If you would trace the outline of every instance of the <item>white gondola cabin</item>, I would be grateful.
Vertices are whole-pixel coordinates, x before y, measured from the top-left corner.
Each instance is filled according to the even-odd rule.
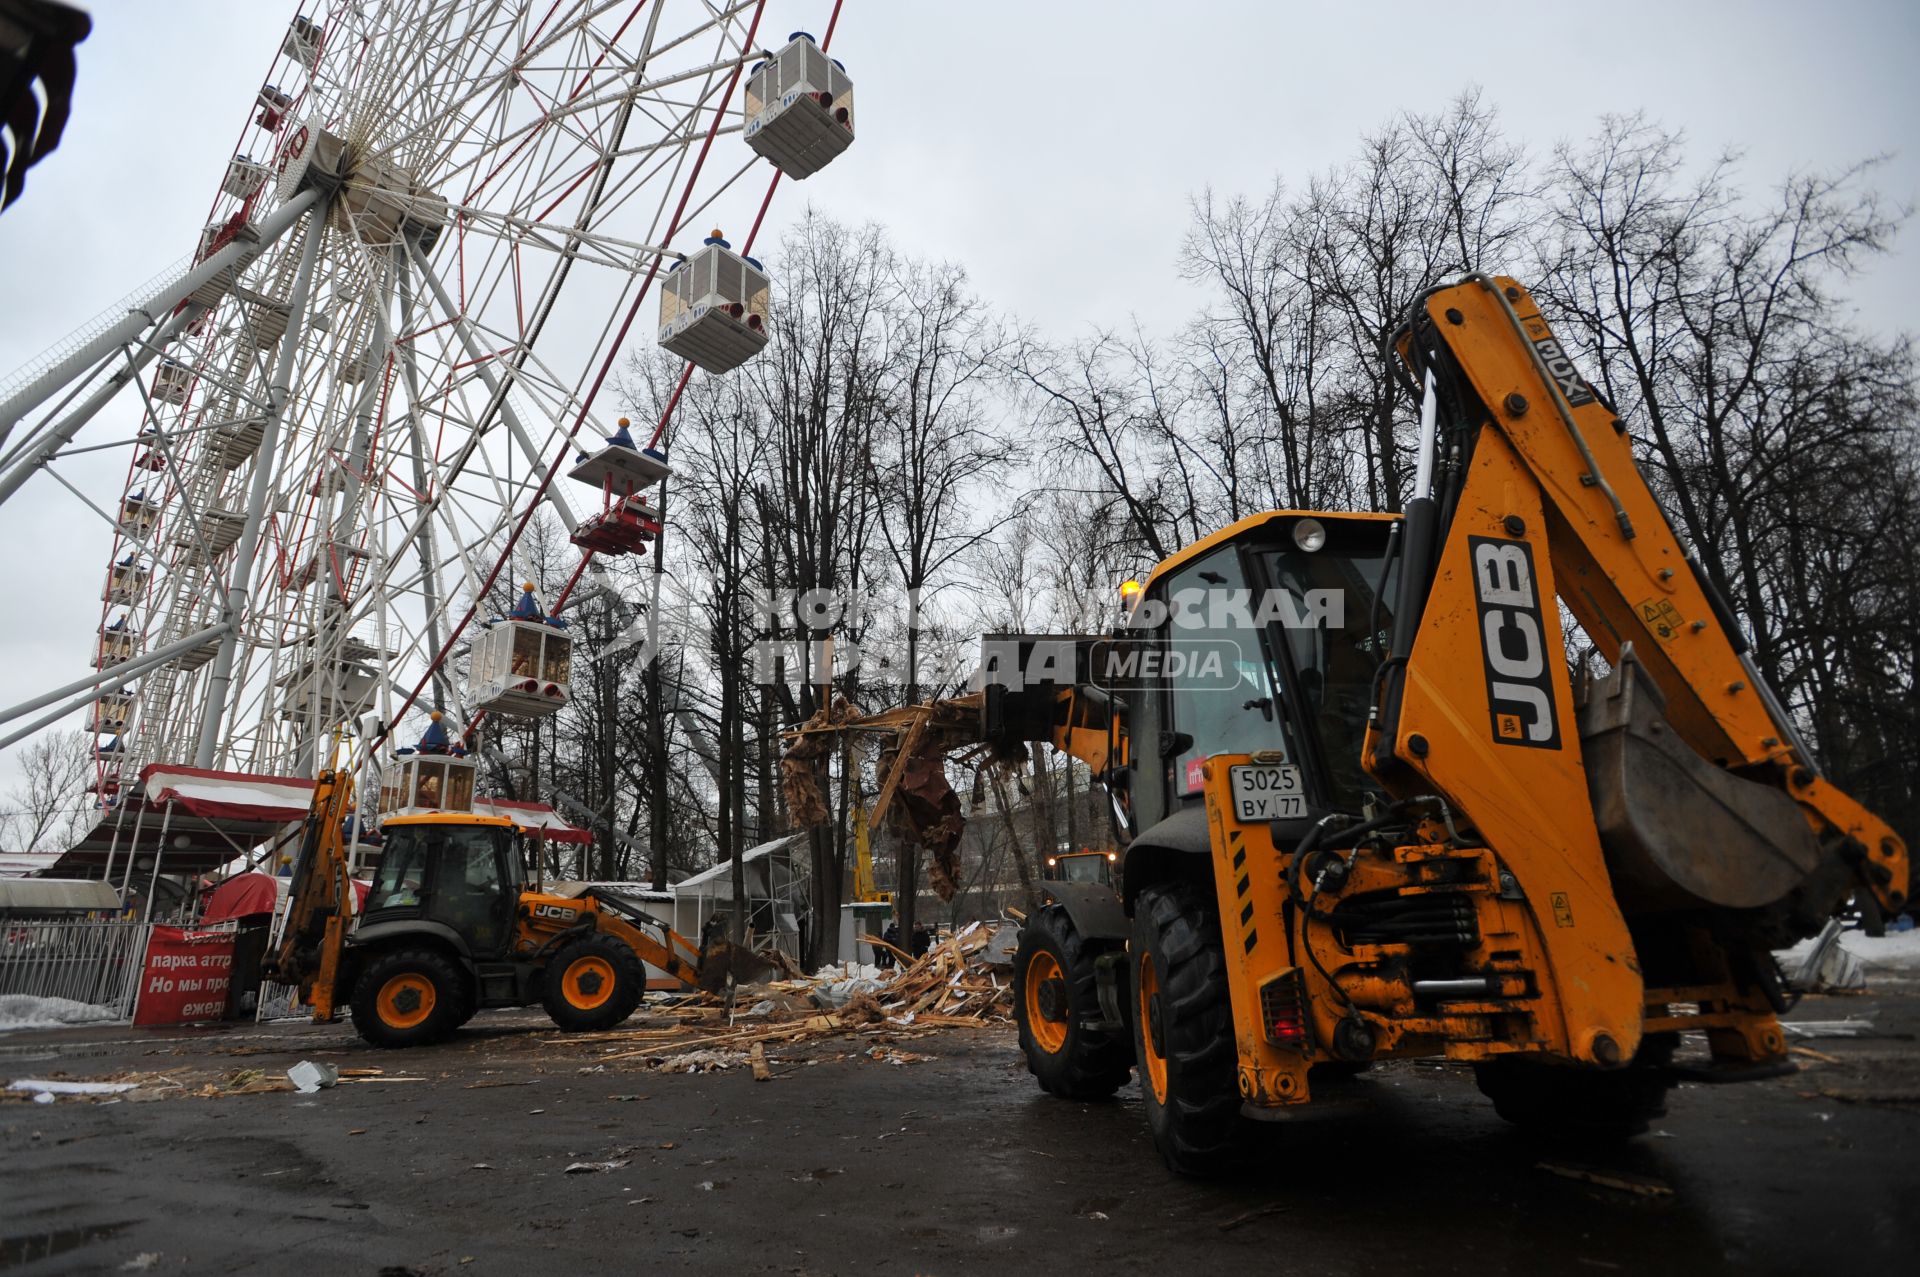
[[[671,270],[661,294],[659,342],[662,349],[686,359],[710,373],[723,373],[741,365],[767,344],[771,281],[756,260],[735,253],[716,229],[701,248]]]
[[[435,811],[472,812],[477,765],[448,735],[440,711],[434,711],[416,749],[400,749],[382,771],[378,808],[380,816]]]
[[[282,44],[282,53],[311,70],[317,65],[322,45],[322,32],[320,26],[309,17],[297,16],[292,19]]]
[[[105,602],[128,604],[138,601],[146,586],[150,575],[150,569],[134,560],[131,554],[111,566],[102,596]]]
[[[111,625],[103,625],[92,664],[95,668],[103,670],[130,660],[134,652],[134,636],[123,619]]]
[[[159,361],[153,381],[152,390],[153,397],[167,403],[182,404],[187,399],[193,378],[191,369],[173,359],[164,357]]]
[[[817,47],[810,34],[798,31],[774,57],[757,65],[747,79],[744,136],[749,146],[794,180],[804,179],[824,167],[849,147],[854,135],[852,84],[843,67]]]
[[[149,498],[141,491],[134,491],[123,500],[118,522],[121,530],[137,538],[147,538],[157,525],[161,508],[157,501]]]
[[[125,693],[108,693],[100,696],[93,705],[89,730],[96,734],[118,734],[125,732],[133,710],[133,696]]]
[[[453,754],[425,754],[405,751],[388,764],[382,771],[379,811],[381,816],[437,811],[472,812],[477,763],[473,759]]]
[[[244,200],[253,195],[264,182],[269,172],[268,166],[245,155],[236,155],[230,162],[221,187],[228,194]]]
[[[477,706],[484,711],[516,717],[544,717],[558,712],[567,702],[569,693],[571,640],[562,622],[546,617],[533,597],[533,585],[528,582],[521,600],[506,618],[494,618],[472,642],[470,653],[469,688]]]

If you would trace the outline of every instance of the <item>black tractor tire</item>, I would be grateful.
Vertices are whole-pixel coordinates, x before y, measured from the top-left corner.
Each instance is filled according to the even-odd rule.
[[[630,1017],[639,1004],[645,991],[644,964],[624,941],[609,935],[595,933],[563,947],[544,968],[543,1004],[552,1021],[565,1031],[600,1031],[613,1028]]]
[[[1678,1034],[1649,1034],[1629,1067],[1610,1071],[1551,1065],[1505,1056],[1475,1064],[1476,1083],[1505,1121],[1550,1139],[1579,1143],[1613,1143],[1644,1133],[1653,1121],[1666,1115],[1666,1095],[1673,1082],[1665,1069],[1677,1044]]]
[[[465,1019],[472,997],[467,976],[456,959],[438,949],[394,949],[370,958],[355,982],[351,1006],[354,1028],[366,1042],[380,1048],[402,1048],[426,1045],[447,1039]]]
[[[1189,1176],[1214,1176],[1238,1169],[1246,1159],[1254,1125],[1241,1114],[1235,1029],[1230,1006],[1227,970],[1217,915],[1210,897],[1189,883],[1155,885],[1142,891],[1136,903],[1130,958],[1134,1002],[1133,1035],[1144,1106],[1154,1142],[1171,1171]]]
[[[1095,968],[1097,958],[1120,945],[1083,940],[1064,907],[1052,904],[1033,913],[1022,928],[1014,960],[1015,1012],[1019,1042],[1029,1069],[1044,1091],[1069,1100],[1105,1099],[1127,1082],[1134,1058],[1124,1031],[1107,1031],[1086,1027],[1106,1020],[1098,998]]]

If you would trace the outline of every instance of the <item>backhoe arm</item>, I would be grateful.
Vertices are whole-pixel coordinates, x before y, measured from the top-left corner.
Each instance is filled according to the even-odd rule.
[[[331,1021],[335,1013],[335,985],[346,936],[352,924],[354,898],[344,834],[347,819],[353,812],[354,785],[346,769],[321,771],[316,783],[290,885],[287,914],[278,947],[263,967],[268,978],[298,986],[302,1000],[312,1007],[315,1022]]]
[[[1772,787],[1796,803],[1818,844],[1845,864],[1884,909],[1898,911],[1909,881],[1905,847],[1888,825],[1820,776],[1790,717],[1747,654],[1744,636],[1699,563],[1682,547],[1635,462],[1625,426],[1579,375],[1527,292],[1511,279],[1478,276],[1432,293],[1400,352],[1418,376],[1434,372],[1442,405],[1452,404],[1459,426],[1479,435],[1473,447],[1476,470],[1488,436],[1498,436],[1517,475],[1501,480],[1509,500],[1521,486],[1537,490],[1551,569],[1542,573],[1610,664],[1633,663],[1656,695],[1638,710],[1641,727],[1614,726],[1650,738],[1666,727],[1700,759],[1738,778]],[[1484,544],[1477,552],[1490,582],[1512,550]],[[1478,600],[1484,626],[1507,624],[1482,590]],[[1526,492],[1513,509],[1488,512],[1523,528]],[[1583,729],[1595,729],[1593,704],[1582,712]],[[1515,687],[1526,680],[1494,677],[1489,681]]]

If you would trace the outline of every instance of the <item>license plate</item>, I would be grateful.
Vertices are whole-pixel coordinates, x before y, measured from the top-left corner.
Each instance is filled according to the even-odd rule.
[[[1292,765],[1244,765],[1229,768],[1229,789],[1236,820],[1242,823],[1255,823],[1273,820],[1301,818],[1307,814],[1300,768]]]

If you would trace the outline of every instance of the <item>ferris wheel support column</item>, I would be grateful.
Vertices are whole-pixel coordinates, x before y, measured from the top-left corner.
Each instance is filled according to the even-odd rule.
[[[0,505],[4,502],[63,446],[108,402],[141,373],[184,328],[205,313],[206,307],[191,302],[151,337],[132,346],[127,363],[116,371],[84,401],[42,435],[30,438],[19,445],[13,458],[0,463],[5,469],[0,475]]]
[[[113,350],[130,342],[156,323],[156,316],[166,314],[225,271],[242,267],[292,226],[320,197],[317,191],[303,191],[287,201],[244,238],[234,239],[173,283],[163,286],[129,308],[126,317],[52,366],[0,404],[0,445],[4,443],[18,421],[86,369],[96,366]]]
[[[542,455],[516,414],[499,380],[488,365],[488,356],[473,335],[472,327],[456,305],[414,241],[409,240],[407,246],[417,269],[438,302],[444,315],[457,334],[483,384],[499,405],[501,414],[512,436],[536,472],[550,464],[552,459]],[[578,521],[557,490],[548,484],[545,494],[569,535],[577,529]]]
[[[194,762],[195,767],[212,767],[231,685],[242,619],[248,605],[252,572],[272,478],[272,468],[284,411],[289,400],[319,248],[324,235],[327,209],[325,202],[317,202],[307,224],[298,267],[288,304],[289,322],[278,353],[268,393],[268,405],[245,514],[221,619],[230,626],[223,637],[211,666]]]
[[[403,373],[408,395],[407,421],[414,490],[425,495],[429,490],[426,441],[418,407],[422,402],[418,369],[412,342],[391,347]],[[431,512],[422,521],[416,546],[421,566],[421,585],[428,638],[433,652],[443,647],[440,608],[434,582],[436,555]],[[405,243],[395,246],[394,254],[403,325],[414,317],[414,296]],[[440,664],[431,668],[439,708],[452,704],[449,683]],[[375,322],[382,339],[391,343],[383,311],[375,311]],[[465,721],[464,710],[456,716]]]

